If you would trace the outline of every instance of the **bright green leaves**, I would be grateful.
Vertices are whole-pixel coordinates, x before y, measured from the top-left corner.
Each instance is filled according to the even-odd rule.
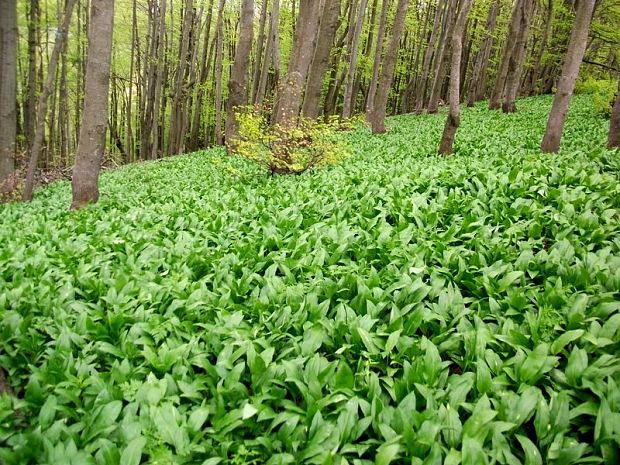
[[[70,187],[62,182],[45,189],[32,205],[2,206],[0,261],[0,365],[17,397],[0,396],[0,463],[94,463],[98,465],[154,463],[387,464],[441,464],[618,462],[620,425],[620,302],[619,162],[615,153],[600,150],[607,123],[593,116],[585,100],[575,99],[560,154],[542,157],[537,150],[550,99],[541,98],[519,101],[519,113],[508,118],[479,107],[464,110],[458,157],[434,158],[439,119],[432,115],[394,117],[386,135],[372,138],[362,126],[343,135],[356,153],[342,164],[300,176],[266,178],[244,161],[224,156],[220,149],[104,173],[101,204],[73,215],[65,212]]]

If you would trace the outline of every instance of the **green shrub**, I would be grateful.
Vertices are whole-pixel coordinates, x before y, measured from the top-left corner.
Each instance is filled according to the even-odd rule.
[[[583,94],[591,96],[594,107],[596,111],[608,118],[611,116],[611,111],[613,103],[617,90],[617,83],[612,80],[599,80],[589,76],[585,81],[578,82],[575,89],[575,94]]]
[[[297,126],[288,128],[280,125],[271,126],[264,115],[253,107],[244,107],[236,114],[239,125],[239,138],[229,146],[232,152],[258,164],[268,170],[272,174],[300,174],[314,167],[318,168],[338,162],[349,155],[349,148],[341,133],[352,128],[350,122],[339,122],[336,117],[326,121],[301,118]]]

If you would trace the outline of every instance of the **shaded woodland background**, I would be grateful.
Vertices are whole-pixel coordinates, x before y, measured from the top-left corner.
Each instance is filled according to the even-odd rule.
[[[106,159],[112,165],[188,152],[223,143],[230,74],[239,38],[241,2],[218,0],[116,0]],[[18,80],[17,132],[19,153],[25,153],[33,143],[37,117],[41,112],[39,97],[45,85],[52,53],[68,11],[70,15],[66,44],[61,48],[51,86],[38,165],[40,169],[67,168],[73,164],[82,119],[89,20],[89,2],[85,0],[34,0],[17,2],[19,37],[17,60]],[[529,9],[518,36],[509,27],[513,5],[512,0],[483,0],[474,2],[465,24],[460,70],[461,100],[471,104],[483,98],[495,98],[505,44],[515,42],[523,51],[522,63],[511,70],[510,92],[515,96],[552,93],[558,80],[574,20],[574,2],[563,0],[519,0]],[[325,0],[332,8],[320,32],[317,47],[325,49],[325,74],[314,72],[319,64],[312,63],[302,113],[309,116],[338,115],[346,117],[366,111],[370,93],[373,99],[384,53],[395,23],[397,1],[384,0]],[[410,1],[399,46],[393,81],[388,90],[387,113],[435,111],[447,100],[450,69],[450,38],[455,21],[455,0]],[[288,66],[300,7],[299,1],[267,0],[255,2],[248,82],[247,103],[258,106],[269,112],[273,108],[277,87]],[[596,3],[580,79],[613,79],[618,75],[620,42],[620,0],[601,0]]]

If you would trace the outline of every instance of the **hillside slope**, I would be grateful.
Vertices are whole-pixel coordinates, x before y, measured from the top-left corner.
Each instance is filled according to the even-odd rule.
[[[33,204],[0,206],[0,364],[16,397],[0,396],[0,463],[51,463],[159,464],[274,463],[459,463],[509,462],[513,456],[528,463],[563,463],[594,456],[615,464],[620,413],[620,153],[603,150],[607,127],[584,98],[574,99],[560,155],[540,155],[538,149],[551,99],[544,97],[520,100],[517,114],[489,113],[483,105],[464,110],[454,158],[435,156],[445,116],[402,116],[390,119],[388,135],[371,136],[365,127],[347,135],[354,154],[342,165],[295,177],[268,177],[242,161],[226,158],[220,149],[120,169],[103,175],[100,204],[69,214],[70,185],[60,182],[38,193]]]

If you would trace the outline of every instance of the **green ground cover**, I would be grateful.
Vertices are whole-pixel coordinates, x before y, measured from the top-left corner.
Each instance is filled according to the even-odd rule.
[[[33,204],[0,206],[0,364],[15,395],[0,396],[0,462],[8,464],[215,464],[219,463],[322,464],[518,464],[619,463],[620,442],[620,153],[603,150],[607,126],[584,96],[573,102],[560,155],[541,155],[538,149],[551,100],[546,97],[520,100],[518,114],[489,113],[483,105],[464,110],[454,158],[435,155],[445,116],[400,116],[389,120],[390,133],[372,137],[364,127],[346,135],[354,152],[343,164],[300,176],[269,177],[239,160],[229,160],[216,150],[123,168],[103,175],[101,203],[76,213],[69,213],[70,185],[61,182],[39,192]]]

